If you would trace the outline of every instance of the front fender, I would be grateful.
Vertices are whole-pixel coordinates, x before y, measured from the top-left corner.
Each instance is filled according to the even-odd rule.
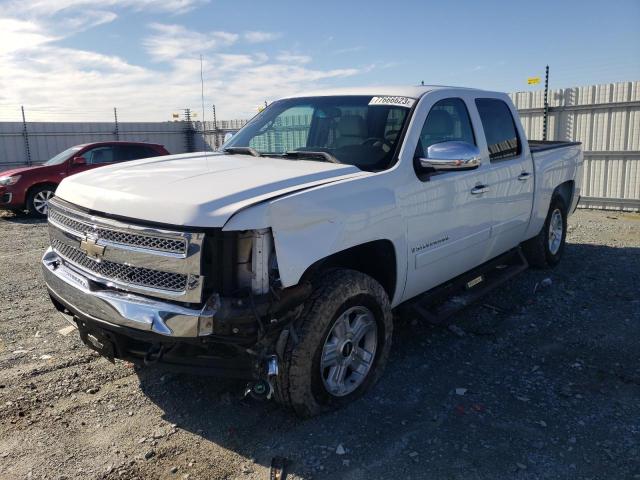
[[[364,178],[358,178],[328,184],[268,201],[239,212],[225,225],[224,230],[235,231],[270,227],[273,234],[281,282],[286,287],[296,285],[309,267],[318,261],[343,250],[376,240],[390,240],[396,252],[396,272],[397,286],[392,304],[396,304],[402,296],[406,275],[406,227],[398,210],[394,191],[384,185],[384,175],[373,174]]]

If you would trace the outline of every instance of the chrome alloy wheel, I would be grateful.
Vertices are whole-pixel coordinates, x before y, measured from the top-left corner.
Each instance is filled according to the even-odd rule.
[[[37,193],[33,198],[33,205],[35,209],[39,214],[43,215],[47,215],[48,211],[48,201],[54,196],[54,192],[50,190],[44,190]]]
[[[320,372],[324,386],[329,393],[339,397],[348,395],[358,388],[364,381],[374,362],[378,340],[377,324],[373,313],[367,308],[363,306],[356,306],[348,309],[338,317],[327,336],[323,346],[320,367]]]
[[[557,208],[552,212],[549,224],[548,238],[548,242],[549,250],[552,255],[556,255],[559,251],[562,240],[563,232],[563,220],[561,211]]]

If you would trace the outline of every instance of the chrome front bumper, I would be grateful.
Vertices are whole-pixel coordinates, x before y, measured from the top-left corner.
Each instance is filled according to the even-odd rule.
[[[182,338],[194,338],[210,335],[213,330],[214,317],[219,307],[219,299],[216,295],[201,309],[190,309],[168,302],[159,301],[109,288],[92,281],[81,273],[65,265],[53,249],[49,248],[44,255],[42,261],[43,275],[50,294],[70,311],[75,314],[103,324],[127,327],[171,337]]]

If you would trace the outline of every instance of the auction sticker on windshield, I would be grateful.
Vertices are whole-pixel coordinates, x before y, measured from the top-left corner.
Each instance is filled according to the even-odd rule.
[[[399,106],[404,107],[411,108],[415,102],[415,99],[407,97],[397,96],[376,96],[371,99],[368,106]]]

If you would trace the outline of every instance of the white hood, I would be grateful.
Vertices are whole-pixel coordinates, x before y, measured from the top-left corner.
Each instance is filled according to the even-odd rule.
[[[285,159],[199,152],[201,153],[174,155],[141,160],[103,167],[75,175],[64,180],[57,189],[56,196],[73,204],[100,212],[131,218],[172,225],[203,227],[222,227],[234,213],[243,208],[276,196],[340,179],[367,174],[353,166],[317,161]]]

